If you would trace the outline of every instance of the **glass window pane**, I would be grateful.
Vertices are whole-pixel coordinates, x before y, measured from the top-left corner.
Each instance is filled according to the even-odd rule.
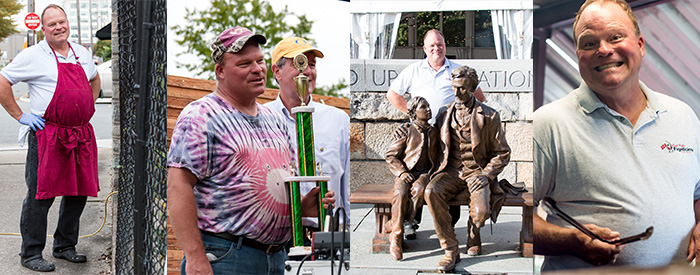
[[[495,44],[493,36],[492,19],[490,11],[487,10],[483,11],[476,11],[474,21],[475,28],[474,26],[475,39],[474,46],[477,47],[495,47]]]

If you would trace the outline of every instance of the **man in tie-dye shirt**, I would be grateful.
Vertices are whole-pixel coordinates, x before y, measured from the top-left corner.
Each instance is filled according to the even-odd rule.
[[[185,255],[181,270],[189,274],[248,274],[253,273],[281,274],[287,257],[283,247],[290,238],[291,228],[284,178],[292,175],[294,170],[292,165],[294,150],[286,133],[287,127],[281,116],[254,101],[265,90],[267,68],[260,46],[266,43],[266,38],[243,27],[234,27],[223,32],[211,45],[218,87],[213,93],[191,103],[183,109],[174,128],[168,160],[168,195],[171,223]],[[302,199],[302,207],[310,216],[315,214],[317,189],[309,193],[309,199]],[[331,190],[326,196],[325,203],[334,203]]]

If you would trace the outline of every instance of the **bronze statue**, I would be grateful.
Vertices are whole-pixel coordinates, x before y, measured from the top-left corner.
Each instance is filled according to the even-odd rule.
[[[407,110],[411,121],[400,126],[394,133],[394,140],[385,154],[385,158],[390,170],[396,177],[394,184],[394,193],[392,198],[391,219],[384,227],[391,230],[390,239],[390,254],[397,260],[401,260],[403,256],[402,244],[404,235],[404,228],[412,229],[416,215],[422,210],[424,189],[429,180],[429,173],[436,159],[437,148],[436,146],[438,130],[427,122],[432,118],[430,107],[426,99],[422,97],[412,97],[407,104]]]
[[[478,76],[474,69],[464,66],[452,71],[452,86],[456,97],[455,101],[441,108],[436,119],[436,126],[439,130],[439,146],[437,164],[431,174],[431,179],[424,191],[424,198],[433,217],[436,231],[445,255],[438,264],[438,272],[445,272],[453,270],[460,259],[458,243],[448,210],[447,201],[466,189],[470,195],[468,230],[467,254],[472,256],[481,254],[480,228],[490,216],[494,221],[502,204],[502,197],[498,199],[490,198],[491,194],[503,196],[503,191],[495,179],[508,163],[510,158],[510,149],[505,139],[498,112],[474,99],[473,93],[478,83]]]

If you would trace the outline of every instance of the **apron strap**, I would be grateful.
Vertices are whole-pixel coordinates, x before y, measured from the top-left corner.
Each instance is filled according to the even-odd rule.
[[[79,64],[79,58],[75,52],[74,51],[72,47],[69,42],[67,42],[70,50],[72,51],[76,61],[76,64]],[[57,64],[57,67],[59,62],[57,58],[57,53],[56,55],[55,51],[51,45],[47,42],[47,44],[50,48],[52,51]],[[67,56],[66,59],[68,58]]]

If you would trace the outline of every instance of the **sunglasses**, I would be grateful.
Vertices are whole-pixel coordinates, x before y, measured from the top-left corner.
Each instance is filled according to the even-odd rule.
[[[547,197],[543,199],[544,210],[549,214],[557,216],[561,218],[576,228],[583,233],[590,237],[612,245],[620,245],[629,243],[637,241],[642,241],[648,239],[652,235],[653,231],[653,226],[648,227],[643,233],[613,241],[607,240],[599,236],[591,231],[580,223],[564,212],[556,206],[556,202],[551,197]]]

